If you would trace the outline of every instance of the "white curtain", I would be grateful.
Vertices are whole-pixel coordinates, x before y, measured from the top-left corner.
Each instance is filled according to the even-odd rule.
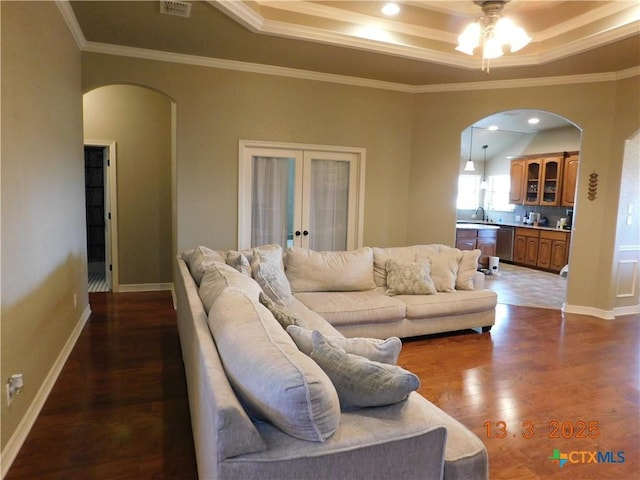
[[[252,208],[251,245],[256,246],[270,244],[279,244],[286,248],[289,228],[288,223],[288,213],[289,197],[294,193],[289,191],[289,170],[293,164],[292,159],[272,157],[253,157],[252,186]]]
[[[319,160],[313,159],[311,165],[310,226],[310,248],[319,251],[344,251],[347,247],[349,176],[349,162],[328,160]]]

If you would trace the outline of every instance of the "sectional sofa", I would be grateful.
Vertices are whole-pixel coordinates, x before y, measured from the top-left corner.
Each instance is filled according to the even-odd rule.
[[[365,248],[349,252],[318,252],[294,247],[283,254],[281,247],[272,245],[243,251],[215,251],[201,246],[177,257],[177,285],[178,325],[186,374],[199,477],[203,479],[371,479],[375,478],[480,479],[488,477],[488,457],[483,443],[469,430],[418,394],[419,378],[395,364],[403,343],[397,338],[476,327],[489,329],[495,318],[496,294],[477,288],[482,279],[475,273],[479,251],[468,253],[440,245],[402,247],[394,249]]]

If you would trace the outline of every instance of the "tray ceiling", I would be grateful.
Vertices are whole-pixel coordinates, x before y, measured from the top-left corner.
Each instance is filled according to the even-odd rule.
[[[471,1],[400,1],[401,12],[393,17],[385,17],[380,11],[383,1],[282,1],[262,0],[242,1],[192,1],[191,16],[186,18],[160,14],[159,1],[71,1],[71,8],[89,50],[100,51],[100,46],[111,45],[205,58],[218,59],[352,77],[412,86],[618,72],[640,66],[640,4],[636,1],[535,1],[511,0],[502,12],[527,30],[533,41],[521,51],[493,60],[490,75],[481,73],[479,56],[470,57],[454,50],[458,35],[466,25],[480,16],[480,8]]]

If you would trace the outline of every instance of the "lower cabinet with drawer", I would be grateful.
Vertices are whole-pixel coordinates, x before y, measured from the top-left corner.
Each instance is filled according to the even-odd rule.
[[[514,262],[525,266],[558,272],[567,264],[570,240],[570,233],[562,231],[542,230],[527,228],[516,228],[515,236],[514,255]]]
[[[497,228],[463,229],[458,228],[456,231],[456,240],[455,247],[461,250],[468,250],[479,249],[481,253],[479,260],[479,265],[488,266],[489,261],[488,257],[496,255],[497,233]]]

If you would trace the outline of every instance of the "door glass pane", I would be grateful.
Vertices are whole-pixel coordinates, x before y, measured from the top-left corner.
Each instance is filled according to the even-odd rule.
[[[313,159],[311,163],[310,208],[310,248],[317,251],[338,251],[347,249],[349,190],[350,162],[344,161]]]
[[[278,244],[285,248],[292,245],[293,238],[294,212],[295,158],[288,158],[252,156],[252,193],[251,226],[251,246],[257,246],[269,244]]]

